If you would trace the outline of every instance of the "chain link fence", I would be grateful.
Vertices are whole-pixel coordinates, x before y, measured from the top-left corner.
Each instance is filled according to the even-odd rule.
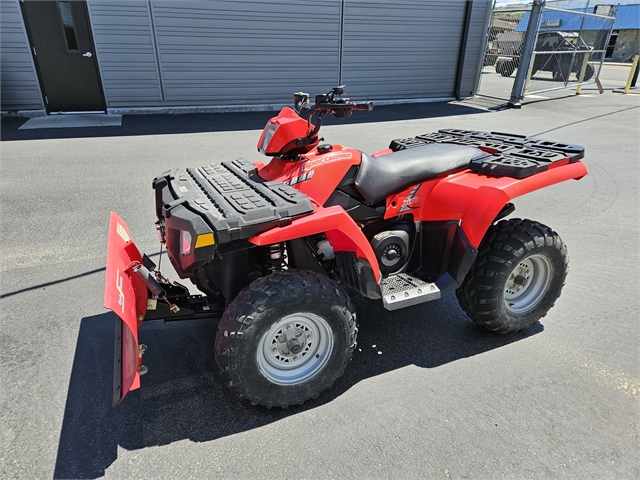
[[[589,7],[588,3],[583,11],[572,11],[547,7],[543,11],[528,78],[525,94],[534,94],[562,88],[572,88],[580,84],[593,83],[599,75],[606,54],[606,50],[615,20],[613,7],[604,11],[607,15],[591,12],[599,12],[598,8]]]
[[[498,10],[494,8],[490,24],[483,66],[478,91],[478,95],[506,100],[510,98],[515,78],[513,74],[519,64],[524,35],[528,21],[530,9],[510,10]],[[524,31],[516,30],[523,24],[523,18],[527,18]]]
[[[588,1],[580,10],[568,10],[544,6],[538,24],[531,27],[537,29],[525,87],[524,95],[539,93],[564,88],[571,88],[594,82],[600,72],[615,19],[615,6],[590,6]],[[525,35],[531,14],[530,9],[511,10],[499,9],[494,9],[489,29],[483,68],[477,95],[500,99],[509,100],[512,95],[519,96],[524,92],[513,92],[515,74],[520,67],[520,63]]]

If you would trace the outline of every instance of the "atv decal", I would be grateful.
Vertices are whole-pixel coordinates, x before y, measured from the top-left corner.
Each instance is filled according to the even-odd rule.
[[[410,193],[408,197],[403,201],[403,205],[398,213],[401,213],[412,209],[417,207],[410,206],[420,202],[419,197],[415,196],[418,190],[422,185],[421,183],[416,185]]]
[[[118,302],[118,306],[119,304],[122,308],[122,314],[124,314],[125,308],[125,296],[123,290],[123,279],[121,274],[120,276],[120,270],[118,269],[116,273],[116,288],[119,293]]]
[[[310,171],[310,172],[294,177],[291,179],[285,182],[284,183],[290,186],[292,186],[306,181],[311,179],[313,176],[315,172],[315,170]]]
[[[352,152],[345,152],[343,153],[333,154],[305,162],[302,166],[302,171],[310,170],[325,164],[341,160],[350,159],[353,157]]]
[[[129,242],[130,238],[125,229],[120,223],[117,223],[117,225],[116,230],[118,234],[125,242]]]

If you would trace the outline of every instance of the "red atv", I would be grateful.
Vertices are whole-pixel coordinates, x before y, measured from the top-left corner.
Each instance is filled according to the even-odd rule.
[[[242,159],[199,167],[167,171],[154,179],[158,236],[180,278],[189,278],[204,295],[192,295],[186,287],[168,281],[133,243],[125,223],[113,212],[111,216],[106,277],[105,306],[117,313],[114,406],[141,383],[143,345],[138,345],[138,329],[143,321],[221,317],[215,344],[216,361],[222,377],[231,389],[255,405],[287,407],[316,397],[341,375],[356,348],[357,323],[352,299],[358,296],[381,301],[386,309],[393,310],[443,297],[455,291],[462,309],[479,325],[502,334],[526,329],[545,315],[560,295],[568,269],[567,249],[557,233],[536,221],[516,219],[501,220],[513,212],[512,198],[559,182],[586,176],[583,147],[517,135],[450,129],[392,141],[389,148],[371,155],[337,144],[321,143],[318,133],[326,114],[345,119],[355,110],[372,110],[372,103],[354,103],[343,97],[345,87],[336,87],[309,106],[309,94],[295,93],[295,110],[285,107],[265,125],[257,150],[273,159],[267,164]]]

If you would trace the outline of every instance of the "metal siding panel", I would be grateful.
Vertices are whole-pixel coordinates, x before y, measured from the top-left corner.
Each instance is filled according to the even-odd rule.
[[[153,0],[153,10],[166,100],[173,105],[211,105],[215,106],[290,103],[293,91],[305,90],[313,94],[324,91],[336,84],[338,78],[340,10],[340,0],[292,1],[184,1],[177,4],[173,1]]]
[[[474,0],[471,15],[471,20],[468,34],[468,38],[460,90],[461,96],[466,97],[474,95],[477,82],[480,72],[479,65],[484,61],[484,53],[485,39],[488,28],[488,19],[487,14],[492,6],[492,0]]]
[[[417,1],[389,2],[382,0],[367,1],[347,0],[345,6],[343,53],[343,82],[349,86],[348,91],[352,97],[375,99],[399,99],[441,97],[450,97],[454,94],[456,71],[465,11],[465,2],[461,0],[445,2],[437,1]]]
[[[305,90],[313,94],[324,91],[337,83],[339,77],[341,0],[306,0],[265,2],[257,0],[228,1],[224,0],[89,0],[90,12],[99,63],[108,107],[185,106],[219,106],[290,103],[292,91]],[[466,1],[406,0],[400,2],[345,0],[342,78],[352,98],[391,99],[449,97],[454,95],[456,72]],[[474,54],[482,44],[484,16],[490,0],[475,0],[463,75],[463,91],[473,83],[478,55]]]
[[[153,42],[149,6],[147,0],[128,0],[124,1],[104,0],[88,0],[90,16],[96,50],[106,102],[108,108],[131,106],[139,107],[162,105],[162,99],[158,68]]]
[[[45,109],[35,67],[19,5],[17,0],[0,0],[0,30],[1,70],[0,85],[1,107],[2,111],[17,110],[41,110]]]

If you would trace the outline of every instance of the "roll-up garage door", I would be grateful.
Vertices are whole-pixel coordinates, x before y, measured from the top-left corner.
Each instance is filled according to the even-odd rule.
[[[375,99],[398,99],[450,97],[454,95],[458,59],[463,32],[466,1],[399,1],[369,0],[363,1],[347,0],[344,9],[344,32],[342,50],[342,83],[349,85],[349,93],[351,97]]]
[[[293,92],[302,90],[320,92],[335,85],[338,79],[340,22],[340,1],[191,1],[153,0],[152,5],[165,98],[166,102],[209,105],[267,104],[291,101]]]

